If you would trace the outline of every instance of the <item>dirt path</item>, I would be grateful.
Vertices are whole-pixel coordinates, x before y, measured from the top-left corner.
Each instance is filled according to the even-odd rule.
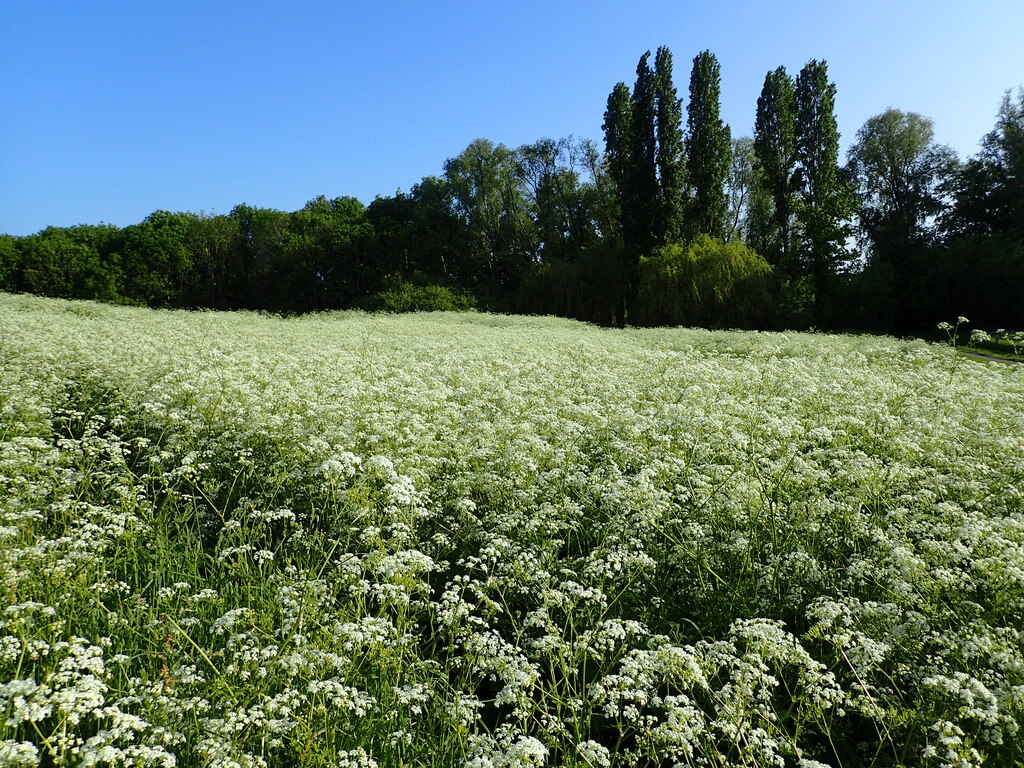
[[[973,352],[969,352],[961,350],[962,354],[969,358],[981,361],[988,361],[1009,364],[1020,364],[1021,361],[1011,360],[1003,358],[995,357]]]

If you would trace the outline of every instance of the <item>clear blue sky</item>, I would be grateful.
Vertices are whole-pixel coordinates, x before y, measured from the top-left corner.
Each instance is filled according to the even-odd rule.
[[[514,147],[544,137],[573,135],[598,140],[606,96],[618,79],[631,83],[642,51],[668,44],[674,55],[677,88],[685,98],[692,57],[709,48],[721,61],[723,114],[737,136],[751,133],[757,96],[767,71],[783,64],[794,76],[810,58],[826,59],[838,90],[837,111],[844,147],[867,118],[891,106],[933,118],[938,139],[967,157],[992,127],[1003,92],[1024,85],[1024,0],[817,0],[794,2],[711,0],[510,0],[505,2],[422,0],[267,2],[54,1],[10,0],[0,3],[0,104],[0,231],[23,236],[49,225],[108,222],[124,227],[159,209],[227,213],[237,203],[295,211],[314,195],[353,195],[367,203],[441,171],[443,162],[479,136]]]

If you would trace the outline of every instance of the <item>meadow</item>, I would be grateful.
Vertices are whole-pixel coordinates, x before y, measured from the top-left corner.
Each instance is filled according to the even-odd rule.
[[[407,768],[774,766],[782,767],[1024,766],[1024,367],[968,360],[947,347],[887,338],[666,329],[611,330],[558,319],[446,313],[393,316],[335,312],[288,319],[250,313],[174,312],[0,294],[0,765]]]

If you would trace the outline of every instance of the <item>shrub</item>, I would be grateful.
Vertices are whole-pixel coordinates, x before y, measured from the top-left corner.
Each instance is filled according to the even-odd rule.
[[[395,312],[438,311],[468,311],[476,308],[476,299],[472,294],[442,285],[429,283],[421,284],[408,281],[396,275],[385,279],[383,289],[368,297],[364,303],[364,308],[373,311]]]
[[[771,267],[760,255],[741,243],[724,243],[703,234],[690,245],[673,244],[662,248],[655,256],[641,260],[638,310],[635,320],[638,325],[680,325],[719,328],[753,328],[767,325],[774,311],[769,286]]]

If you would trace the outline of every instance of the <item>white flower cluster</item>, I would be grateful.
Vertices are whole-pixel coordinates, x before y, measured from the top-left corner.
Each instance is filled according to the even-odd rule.
[[[1024,368],[960,360],[947,348],[892,339],[670,330],[601,330],[562,320],[443,314],[391,318],[351,313],[284,319],[246,314],[160,312],[0,295],[0,765],[265,767],[280,765],[624,768],[628,766],[991,766],[1020,762],[1024,692]]]

